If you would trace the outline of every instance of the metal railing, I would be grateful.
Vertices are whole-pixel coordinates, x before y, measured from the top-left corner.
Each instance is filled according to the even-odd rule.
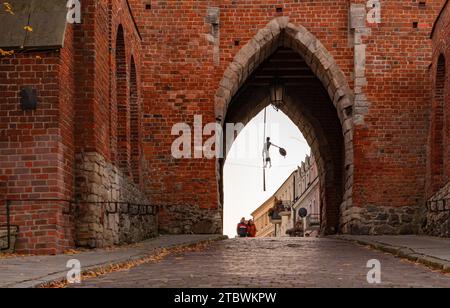
[[[127,214],[131,216],[148,216],[146,215],[155,216],[159,214],[160,206],[148,204],[142,204],[127,202],[110,202],[112,201],[104,202],[86,202],[82,201],[79,203],[86,204],[92,204],[105,205],[106,210],[106,214],[110,215],[117,214]]]
[[[115,202],[110,201],[100,202],[92,202],[75,200],[53,199],[9,199],[7,200],[0,200],[0,230],[6,229],[7,243],[7,247],[0,247],[1,251],[11,250],[11,241],[13,227],[18,235],[20,226],[11,224],[13,214],[16,209],[14,205],[17,204],[22,204],[27,202],[32,204],[47,203],[52,203],[67,204],[62,209],[62,215],[76,216],[80,206],[84,205],[105,206],[105,211],[106,215],[127,214],[130,216],[156,216],[160,211],[161,205],[143,204],[128,202]]]
[[[35,203],[64,203],[68,205],[62,209],[64,210],[61,212],[66,215],[72,215],[78,206],[83,205],[105,205],[107,214],[115,214],[119,213],[128,214],[133,216],[142,215],[154,215],[158,214],[160,206],[156,205],[148,204],[142,204],[129,202],[109,201],[99,202],[95,202],[76,200],[54,199],[11,199],[9,200],[3,200],[7,205],[8,217],[10,217],[11,210],[11,206],[16,203],[22,203],[26,202]],[[111,205],[115,209],[111,210]],[[127,209],[123,211],[122,208]]]
[[[4,251],[12,249],[11,248],[11,244],[12,228],[16,228],[16,233],[18,232],[19,226],[14,225],[11,225],[11,202],[8,200],[3,200],[2,203],[1,201],[2,205],[0,208],[0,223],[0,230],[6,229],[7,244],[6,247],[0,247],[0,251]]]

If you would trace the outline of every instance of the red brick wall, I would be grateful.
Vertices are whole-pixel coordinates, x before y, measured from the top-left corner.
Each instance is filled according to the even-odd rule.
[[[141,125],[141,118],[139,106],[141,102],[140,80],[141,46],[141,39],[126,1],[116,0],[82,2],[83,23],[76,26],[75,44],[77,53],[76,60],[77,91],[87,89],[78,95],[76,103],[77,127],[75,132],[76,142],[76,199],[80,201],[95,202],[106,202],[117,201],[138,203],[145,202],[145,198],[134,189],[122,189],[125,187],[110,187],[106,185],[123,185],[128,187],[128,181],[135,182],[139,187],[143,184],[140,178],[142,172],[140,147],[136,151],[136,142],[132,145],[132,136],[140,135]],[[105,215],[105,208],[100,204],[89,204],[87,214],[77,218],[77,244],[94,247],[115,244],[116,235],[110,236],[107,219],[112,218]],[[91,230],[93,224],[97,224],[95,231]],[[92,170],[88,170],[92,165],[97,166]],[[120,167],[120,174],[115,168]],[[132,190],[134,196],[129,195]],[[130,68],[134,65],[134,71]]]
[[[132,55],[136,65],[134,90],[138,91],[135,100],[139,103],[140,61],[140,39],[125,1],[114,0],[94,1],[82,1],[82,25],[69,25],[65,35],[64,47],[59,50],[49,51],[21,52],[9,57],[0,57],[0,200],[12,199],[11,223],[20,226],[16,249],[23,253],[54,254],[74,246],[74,219],[68,202],[78,197],[75,182],[76,156],[81,153],[98,152],[114,165],[118,162],[113,154],[117,151],[114,141],[117,135],[116,122],[117,111],[115,88],[115,38],[116,31],[121,23],[125,31],[126,83],[125,93],[130,92],[130,64]],[[36,111],[21,111],[19,101],[19,90],[25,85],[34,87],[38,92],[39,103]],[[3,214],[0,218],[0,225],[6,220]],[[140,150],[134,157],[139,162]],[[135,169],[141,169],[140,164],[135,164]],[[139,124],[134,130],[140,130]]]
[[[141,176],[142,172],[141,159],[142,152],[141,147],[141,138],[142,134],[141,123],[141,102],[137,77],[136,64],[133,57],[130,66],[130,134],[129,138],[130,142],[130,163],[131,173],[135,183],[140,185],[142,180]]]
[[[145,10],[145,1],[131,1],[143,36],[143,58],[142,69],[144,106],[144,127],[143,144],[145,157],[148,162],[150,176],[145,190],[155,203],[188,205],[204,208],[217,208],[218,201],[215,161],[203,159],[176,161],[172,158],[170,151],[173,138],[167,138],[174,123],[185,122],[192,125],[194,115],[202,114],[204,123],[214,122],[214,97],[223,73],[241,47],[272,19],[282,14],[276,13],[276,7],[284,7],[284,15],[291,17],[291,22],[304,25],[319,38],[330,51],[336,45],[335,57],[344,72],[350,76],[352,61],[352,50],[348,48],[347,33],[347,2],[323,1],[320,5],[309,1],[299,4],[293,1],[284,1],[282,6],[280,1],[248,1],[244,3],[236,1],[199,2],[195,1],[169,2],[152,2],[152,10]],[[220,35],[220,66],[214,66],[213,47],[204,37],[211,32],[211,26],[205,22],[208,6],[217,6],[221,8]],[[235,46],[236,40],[240,41],[240,46]],[[311,17],[317,14],[317,18]]]
[[[359,206],[370,204],[381,206],[409,206],[414,205],[422,207],[425,201],[424,193],[427,149],[426,148],[428,118],[430,107],[430,84],[428,69],[431,59],[431,43],[429,39],[431,28],[441,6],[444,1],[426,1],[426,6],[421,8],[418,2],[392,1],[382,1],[382,24],[372,29],[372,35],[368,38],[367,61],[367,72],[368,84],[366,93],[372,105],[365,119],[365,124],[357,127],[355,134],[355,178],[354,201]],[[413,28],[413,22],[418,22],[418,29]]]
[[[132,19],[130,15],[125,1],[113,0],[105,0],[99,1],[87,0],[82,3],[82,13],[83,23],[76,26],[74,45],[76,49],[76,87],[79,92],[76,96],[76,120],[77,125],[76,136],[77,151],[96,151],[116,163],[117,139],[117,113],[116,74],[115,53],[117,33],[120,24],[123,28],[125,35],[125,56],[127,72],[126,80],[129,81],[131,56],[133,55],[138,68],[140,64],[140,40]]]
[[[236,54],[259,30],[276,17],[289,16],[292,23],[306,27],[330,52],[353,88],[353,49],[349,43],[348,15],[350,2],[329,0],[205,1],[151,1],[151,9],[146,9],[147,0],[129,0],[138,28],[128,10],[127,1],[115,0],[84,0],[82,4],[82,24],[69,27],[62,51],[30,52],[0,59],[0,199],[56,198],[69,199],[83,197],[74,184],[76,166],[83,153],[97,152],[109,163],[119,166],[117,81],[116,76],[116,40],[119,24],[123,26],[125,39],[126,91],[137,90],[138,96],[126,96],[126,121],[138,118],[142,123],[124,126],[127,154],[126,170],[139,171],[140,184],[153,203],[186,207],[195,210],[176,217],[170,211],[162,213],[163,221],[187,219],[200,208],[213,217],[220,211],[215,161],[203,159],[189,160],[174,160],[170,152],[173,138],[170,134],[173,124],[180,122],[193,123],[194,115],[202,114],[204,123],[215,121],[214,97],[224,73]],[[444,13],[433,37],[435,56],[429,38],[432,26],[445,0],[428,0],[423,8],[418,2],[382,1],[382,24],[370,26],[372,33],[364,39],[367,49],[366,75],[368,83],[364,90],[370,105],[354,129],[354,168],[353,205],[358,207],[375,206],[423,206],[425,198],[428,129],[432,108],[430,65],[435,69],[438,49],[448,55],[448,8]],[[22,252],[54,253],[72,244],[70,220],[63,214],[64,204],[36,204],[26,203],[13,209],[19,211],[14,220],[20,226],[19,247]],[[24,112],[19,109],[18,95],[21,85],[33,85],[39,92],[39,105],[36,111]],[[219,51],[207,38],[212,29],[205,19],[209,6],[220,7],[220,38]],[[444,168],[447,181],[449,176],[448,141],[445,146]],[[129,98],[137,99],[141,114],[137,116]],[[136,66],[136,87],[131,76],[132,56]],[[142,147],[136,146],[136,133]],[[146,163],[141,165],[141,153]],[[360,0],[350,3],[366,3]],[[448,136],[448,124],[444,130]],[[448,89],[446,107],[448,111]]]
[[[62,185],[58,185],[58,172],[60,157],[58,151],[59,139],[58,82],[58,74],[59,52],[36,52],[20,54],[10,57],[0,59],[0,88],[2,100],[1,109],[0,140],[2,160],[0,162],[0,168],[6,180],[7,186],[6,193],[9,198],[59,197],[62,192]],[[27,84],[37,90],[39,98],[37,111],[22,111],[19,99],[20,89]]]
[[[244,1],[212,1],[152,2],[151,10],[145,10],[145,1],[131,1],[143,36],[142,84],[144,99],[144,153],[149,165],[150,177],[146,186],[147,193],[154,202],[166,204],[187,204],[205,208],[214,208],[218,205],[214,161],[202,160],[174,161],[170,154],[171,138],[167,137],[173,124],[179,122],[192,123],[194,114],[203,114],[205,122],[214,121],[214,95],[224,71],[240,48],[273,18],[282,15],[289,16],[292,23],[304,26],[318,38],[331,53],[351,84],[353,69],[353,49],[349,47],[348,32],[348,1]],[[424,8],[417,2],[393,1],[382,1],[382,24],[371,26],[372,33],[363,40],[367,45],[367,73],[368,85],[363,89],[371,105],[363,121],[356,126],[354,134],[355,166],[353,204],[359,207],[368,205],[401,207],[406,206],[423,206],[425,199],[425,185],[428,117],[430,110],[430,83],[428,68],[431,61],[432,51],[429,36],[432,27],[444,0],[426,1]],[[215,67],[213,59],[213,46],[204,38],[211,30],[205,19],[208,6],[220,6],[220,65]],[[276,11],[277,6],[283,8],[282,14]],[[366,3],[366,1],[351,1],[351,3]],[[241,45],[235,47],[235,41],[239,41]]]
[[[60,49],[59,70],[59,116],[60,136],[63,168],[61,176],[64,182],[64,190],[63,195],[65,200],[70,201],[74,200],[75,189],[74,185],[75,181],[74,173],[75,155],[75,137],[74,133],[75,129],[75,121],[74,117],[75,107],[75,97],[76,93],[75,84],[76,77],[75,73],[75,52],[73,44],[74,36],[74,26],[68,24],[65,36],[65,41],[64,48]],[[74,239],[75,217],[73,217],[73,204],[63,201],[60,205],[64,210],[58,211],[56,215],[58,236],[56,244],[60,251],[74,246]]]
[[[444,187],[450,181],[450,88],[450,11],[450,4],[448,0],[442,10],[439,18],[436,22],[431,36],[433,45],[433,58],[431,68],[429,72],[431,81],[431,86],[432,92],[430,98],[431,111],[430,118],[429,148],[428,171],[427,177],[428,181],[427,190],[427,196],[430,197]]]
[[[27,52],[0,59],[0,95],[2,99],[0,115],[0,168],[2,176],[2,188],[0,199],[13,199],[11,207],[11,224],[20,226],[16,248],[18,252],[45,254],[58,252],[73,245],[72,233],[72,225],[69,217],[63,213],[69,208],[67,203],[59,201],[35,201],[52,199],[61,200],[70,199],[73,191],[73,124],[71,119],[73,87],[72,75],[68,71],[71,66],[73,56],[70,47],[61,53],[57,51],[41,52]],[[24,86],[32,86],[38,92],[38,105],[36,111],[22,111],[20,104],[19,91]],[[72,32],[69,27],[66,38],[70,39]],[[4,222],[5,216],[0,218]]]
[[[427,185],[427,215],[423,222],[423,232],[431,236],[450,237],[450,209],[449,205],[450,191],[450,78],[450,1],[447,0],[440,13],[439,17],[435,22],[431,37],[433,48],[433,53],[432,60],[429,72],[431,82],[429,127]]]

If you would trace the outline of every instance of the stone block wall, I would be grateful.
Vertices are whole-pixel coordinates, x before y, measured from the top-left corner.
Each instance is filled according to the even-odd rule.
[[[423,222],[423,232],[428,235],[443,237],[450,237],[450,183],[449,183],[427,202],[427,210],[426,217]]]
[[[342,215],[341,224],[343,226],[342,233],[360,235],[395,235],[416,234],[419,232],[424,213],[424,208],[419,206],[401,207],[380,207],[373,205],[369,205],[363,208],[356,207],[345,211]]]
[[[157,219],[154,210],[142,210],[136,205],[149,205],[149,200],[141,192],[137,186],[115,166],[105,160],[103,156],[97,153],[85,153],[77,157],[76,180],[77,213],[76,242],[78,246],[97,248],[136,242],[156,236],[158,227]]]
[[[201,209],[195,206],[177,205],[168,205],[163,207],[162,207],[158,217],[162,221],[159,225],[159,230],[161,233],[178,234],[222,234],[222,230],[223,226],[222,219],[223,214],[221,209]]]

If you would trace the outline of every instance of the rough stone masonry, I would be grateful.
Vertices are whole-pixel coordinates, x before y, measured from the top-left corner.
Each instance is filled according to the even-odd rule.
[[[222,173],[223,159],[175,159],[171,154],[173,124],[182,122],[192,126],[196,115],[202,115],[204,123],[246,122],[268,104],[267,88],[272,84],[270,59],[278,58],[280,68],[286,68],[287,100],[282,109],[301,130],[307,139],[318,162],[321,186],[322,232],[327,233],[392,234],[425,232],[448,237],[448,184],[450,175],[449,48],[449,5],[447,0],[402,1],[331,0],[167,1],[131,0],[83,0],[81,8],[81,24],[65,24],[49,36],[47,26],[36,22],[43,13],[56,22],[64,16],[56,7],[66,1],[29,2],[32,15],[24,21],[35,27],[35,31],[26,35],[11,29],[24,14],[0,13],[6,25],[0,48],[20,52],[0,57],[0,200],[14,200],[11,212],[11,223],[18,226],[16,250],[30,253],[57,253],[76,245],[98,247],[135,241],[154,235],[159,230],[171,233],[221,233],[223,206]],[[158,219],[151,215],[129,216],[125,208],[115,214],[114,203],[161,206]],[[26,111],[21,103],[21,91],[25,86],[35,91],[38,103],[35,109]],[[297,63],[298,71],[288,73],[291,63]],[[20,9],[19,1],[10,0],[12,6]],[[39,39],[41,34],[53,41]],[[437,215],[433,204],[439,204]]]

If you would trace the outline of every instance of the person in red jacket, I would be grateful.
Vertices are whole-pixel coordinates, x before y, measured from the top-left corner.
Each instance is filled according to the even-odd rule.
[[[238,236],[243,238],[248,236],[248,226],[245,219],[246,218],[242,218],[240,223],[237,226],[237,232]]]
[[[257,229],[255,224],[254,224],[253,220],[249,220],[248,225],[248,237],[255,238],[257,233]]]

